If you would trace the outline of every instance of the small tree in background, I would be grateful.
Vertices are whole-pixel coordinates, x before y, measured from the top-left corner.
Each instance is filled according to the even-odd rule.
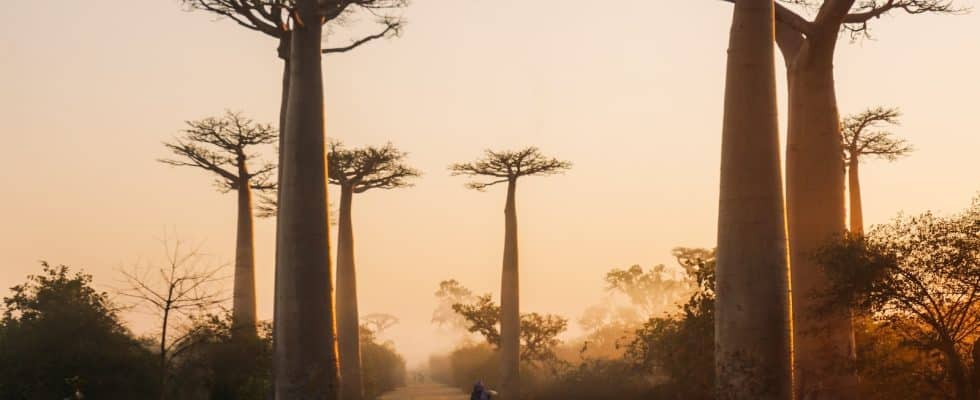
[[[389,314],[383,313],[372,313],[366,315],[361,318],[364,327],[366,327],[376,337],[381,335],[389,329],[400,322],[399,318]]]
[[[395,351],[394,347],[389,343],[379,343],[374,333],[364,327],[361,331],[361,352],[364,392],[365,398],[376,399],[380,395],[405,385],[406,363],[403,357]]]
[[[463,286],[455,279],[440,281],[439,289],[434,293],[438,303],[437,307],[433,312],[431,321],[441,327],[447,326],[454,329],[467,330],[468,326],[466,318],[456,312],[453,307],[456,304],[467,304],[471,303],[476,299],[472,292],[467,288]]]
[[[526,313],[521,315],[520,329],[521,335],[521,350],[520,359],[528,363],[557,368],[554,348],[562,342],[556,337],[567,329],[567,319],[556,315],[544,315],[536,313]],[[490,295],[486,294],[478,297],[474,303],[468,304],[457,304],[452,307],[456,312],[467,320],[470,332],[477,333],[483,336],[490,345],[500,350],[502,339],[499,329],[501,312],[500,308],[492,299]]]
[[[272,325],[268,322],[259,322],[258,336],[250,341],[234,334],[233,319],[230,313],[224,313],[192,316],[189,326],[185,329],[184,338],[174,352],[172,362],[174,397],[181,399],[242,400],[266,400],[272,387]]]
[[[903,139],[895,138],[892,133],[881,129],[885,126],[894,126],[899,124],[900,111],[896,108],[875,107],[867,110],[859,114],[846,117],[841,123],[841,127],[845,162],[847,167],[848,181],[850,232],[859,234],[863,232],[863,210],[859,174],[859,165],[861,161],[870,158],[880,158],[889,161],[893,161],[910,153],[915,149]]]
[[[626,269],[613,269],[606,274],[607,290],[620,293],[628,297],[633,304],[643,310],[646,318],[655,317],[672,310],[676,303],[688,295],[691,289],[688,281],[679,276],[674,276],[662,263],[645,272],[640,265],[634,265]]]
[[[347,149],[338,140],[329,144],[328,163],[329,183],[340,186],[341,194],[337,246],[336,294],[338,347],[340,356],[341,392],[345,400],[360,400],[363,396],[360,343],[360,320],[358,310],[356,270],[354,258],[354,240],[352,222],[352,203],[354,195],[377,189],[387,190],[412,186],[409,180],[421,176],[418,171],[406,165],[405,160],[407,154],[396,149],[390,143],[383,147],[370,147]]]
[[[468,183],[467,187],[481,191],[491,186],[502,183],[507,183],[507,194],[505,210],[505,242],[502,267],[500,331],[501,337],[501,397],[508,399],[520,399],[520,379],[519,366],[520,360],[521,316],[519,303],[519,267],[516,204],[516,185],[519,178],[530,176],[545,176],[563,173],[572,167],[570,162],[544,156],[535,146],[516,151],[498,151],[486,150],[484,157],[474,162],[453,164],[449,167],[453,175],[462,175],[489,179],[489,181],[478,180]]]
[[[187,166],[205,170],[217,176],[216,184],[222,192],[237,191],[237,232],[232,313],[235,330],[250,338],[256,337],[256,315],[255,270],[252,190],[267,191],[275,189],[275,184],[269,180],[276,165],[258,162],[254,148],[274,143],[277,138],[276,130],[269,125],[259,124],[237,113],[228,111],[221,118],[209,118],[187,122],[187,128],[174,141],[164,144],[178,157],[174,159],[161,159],[160,162],[175,166]]]
[[[714,251],[706,249],[674,248],[673,253],[695,288],[679,314],[651,318],[637,331],[634,339],[626,345],[626,358],[636,369],[646,372],[663,372],[669,379],[665,386],[680,399],[712,399],[714,395],[714,375],[710,373],[715,361],[713,352],[704,350],[714,347],[715,285],[715,260]]]
[[[204,258],[196,247],[186,251],[178,239],[172,246],[164,239],[163,244],[166,251],[166,262],[161,265],[134,266],[127,270],[122,271],[127,286],[119,291],[120,295],[134,300],[136,307],[143,307],[160,317],[160,331],[157,339],[160,374],[161,399],[168,397],[171,360],[185,347],[186,341],[192,337],[194,330],[185,330],[184,333],[175,335],[174,331],[180,331],[178,324],[197,315],[204,315],[225,301],[222,293],[213,287],[222,279],[218,275],[223,268],[203,264]]]

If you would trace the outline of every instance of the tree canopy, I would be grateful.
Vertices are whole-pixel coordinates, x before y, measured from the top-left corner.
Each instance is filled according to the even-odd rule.
[[[217,175],[216,185],[221,191],[238,190],[246,181],[251,189],[260,190],[275,190],[275,183],[270,181],[272,173],[276,167],[274,163],[255,163],[258,155],[250,151],[256,146],[272,144],[276,142],[278,137],[276,129],[270,125],[257,123],[237,112],[227,111],[222,117],[211,117],[193,121],[186,121],[187,126],[177,138],[164,144],[177,158],[157,160],[163,163],[174,166],[186,166],[207,170]]]
[[[906,140],[894,137],[892,133],[882,129],[886,126],[894,126],[899,124],[900,110],[896,108],[874,107],[857,114],[844,118],[841,123],[844,154],[845,160],[855,159],[859,161],[866,156],[885,159],[891,161],[908,154],[915,149]]]
[[[538,363],[547,363],[555,361],[554,347],[562,342],[556,337],[567,329],[567,319],[556,315],[533,313],[523,313],[520,317],[520,336],[521,344],[520,359],[525,362]],[[501,338],[499,330],[500,312],[500,306],[493,301],[490,294],[477,297],[473,303],[459,303],[452,306],[454,311],[466,319],[469,331],[483,336],[491,346],[499,347]]]
[[[410,179],[422,176],[419,171],[410,167],[405,163],[406,153],[399,150],[389,143],[382,147],[375,147],[371,146],[354,149],[346,149],[340,141],[332,141],[329,146],[328,162],[329,182],[349,189],[356,193],[361,193],[373,189],[391,189],[411,186]]]
[[[973,399],[965,395],[980,389],[980,324],[980,197],[966,211],[945,218],[928,212],[917,216],[901,216],[889,224],[874,227],[866,236],[849,234],[823,247],[815,256],[827,272],[831,285],[820,295],[823,308],[846,306],[865,313],[866,317],[899,334],[902,341],[916,348],[941,354],[946,361],[941,365],[959,399]]]
[[[797,32],[806,36],[812,35],[831,26],[836,32],[837,26],[827,24],[840,24],[840,29],[849,34],[852,38],[869,37],[869,22],[895,11],[902,11],[909,14],[938,13],[953,13],[962,12],[963,8],[956,7],[951,0],[793,0],[779,0],[784,4],[797,6],[805,10],[817,10],[815,18],[810,22],[799,13],[777,2],[776,7],[776,19]]]
[[[486,150],[483,158],[467,163],[458,163],[450,166],[450,170],[453,176],[490,177],[492,181],[474,181],[467,183],[467,187],[482,191],[488,187],[499,183],[512,182],[523,176],[546,175],[553,175],[563,173],[573,166],[570,162],[544,156],[537,147],[528,147],[517,151],[500,151]]]

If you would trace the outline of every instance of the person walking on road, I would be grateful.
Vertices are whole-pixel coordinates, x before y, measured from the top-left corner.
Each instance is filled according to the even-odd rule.
[[[482,381],[477,381],[474,386],[470,396],[470,400],[491,400],[493,396],[497,394],[495,391],[487,389],[484,385]]]

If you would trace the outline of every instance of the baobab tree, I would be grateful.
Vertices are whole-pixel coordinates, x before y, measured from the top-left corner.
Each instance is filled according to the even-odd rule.
[[[360,328],[358,310],[352,220],[351,214],[353,195],[376,189],[393,189],[411,186],[410,179],[420,176],[419,172],[405,164],[406,153],[397,150],[390,143],[383,147],[368,147],[348,150],[338,141],[332,141],[328,155],[329,183],[340,186],[340,214],[338,228],[338,245],[336,278],[337,292],[336,298],[338,339],[341,381],[341,397],[346,400],[359,400],[363,398],[363,384],[360,355]]]
[[[505,237],[502,268],[500,320],[501,382],[501,398],[508,400],[520,398],[520,378],[519,373],[520,347],[519,271],[516,204],[516,185],[519,178],[527,176],[541,176],[559,174],[571,168],[570,162],[544,156],[536,147],[530,147],[515,151],[498,151],[486,150],[484,157],[474,162],[453,164],[449,167],[453,175],[484,177],[490,179],[473,181],[467,184],[469,188],[482,191],[491,186],[503,183],[507,183],[507,193],[505,209]]]
[[[773,0],[740,0],[735,4],[729,43],[723,121],[716,280],[715,357],[717,394],[719,399],[790,399],[792,394],[787,256],[778,136],[774,56]]]
[[[275,184],[269,180],[276,165],[268,163],[260,163],[253,152],[256,147],[273,143],[277,138],[276,130],[267,124],[260,124],[235,112],[228,111],[221,117],[186,122],[187,126],[177,138],[164,144],[178,158],[158,160],[163,163],[175,166],[187,166],[205,170],[217,176],[216,185],[222,192],[233,191],[237,192],[237,226],[232,314],[232,333],[236,336],[257,337],[256,326],[255,266],[252,198],[252,190],[265,191],[274,190]]]
[[[791,259],[794,350],[797,398],[844,399],[853,398],[857,379],[852,369],[845,366],[854,356],[850,311],[844,309],[817,314],[814,299],[827,284],[826,278],[811,255],[822,244],[845,231],[844,164],[840,149],[840,128],[833,69],[835,49],[842,31],[855,38],[869,35],[869,22],[896,11],[912,14],[958,12],[952,0],[785,0],[784,3],[817,10],[812,21],[781,4],[776,3],[776,40],[787,66],[789,100],[786,166],[786,210]]]
[[[399,323],[400,319],[392,315],[384,313],[372,313],[364,316],[362,319],[363,326],[370,330],[375,336],[380,336],[389,329]]]
[[[380,20],[385,27],[380,33],[363,38],[343,47],[323,49],[323,24],[343,22],[345,16],[359,8],[379,16],[386,9],[397,9],[406,5],[406,0],[185,0],[184,4],[229,18],[245,28],[259,32],[278,40],[280,57],[285,61],[280,116],[279,172],[277,202],[276,274],[274,324],[274,394],[276,399],[336,399],[338,394],[338,377],[332,293],[331,252],[329,247],[323,90],[321,54],[349,51],[372,40],[396,34],[402,25],[397,18],[381,16]]]
[[[444,280],[439,283],[439,289],[434,293],[438,304],[432,315],[431,322],[438,325],[441,328],[447,326],[454,331],[459,331],[466,332],[468,325],[465,319],[453,310],[453,305],[460,303],[470,303],[476,299],[471,290],[463,286],[455,279],[449,280]]]
[[[891,161],[907,155],[915,149],[904,139],[896,138],[889,131],[879,130],[885,125],[899,125],[900,111],[896,108],[875,107],[858,114],[844,118],[841,123],[844,157],[847,166],[848,184],[850,233],[863,234],[863,213],[859,175],[859,164],[862,159],[871,158],[880,158]]]

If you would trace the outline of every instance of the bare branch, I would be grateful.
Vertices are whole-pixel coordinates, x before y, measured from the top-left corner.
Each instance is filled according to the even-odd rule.
[[[160,264],[136,265],[127,270],[121,271],[126,285],[118,294],[134,301],[133,307],[145,307],[159,316],[160,320],[159,337],[158,336],[161,367],[165,370],[172,356],[169,352],[182,342],[180,338],[175,339],[171,337],[173,330],[181,322],[180,316],[188,317],[197,312],[205,312],[227,301],[227,297],[215,286],[226,278],[218,275],[223,269],[224,265],[214,266],[201,265],[203,256],[197,247],[184,251],[178,239],[172,246],[165,237],[162,241],[166,257],[166,263]]]
[[[282,38],[289,34],[289,30],[284,21],[284,15],[289,13],[291,9],[291,0],[182,0],[182,3],[192,9],[210,12],[231,20],[248,29],[257,31],[276,38]]]
[[[385,19],[383,22],[385,27],[382,31],[376,34],[370,35],[354,41],[348,46],[332,48],[326,48],[321,50],[322,54],[339,53],[350,51],[364,44],[374,40],[389,37],[396,37],[400,34],[400,30],[403,25],[403,22],[397,19]]]
[[[277,216],[278,208],[277,200],[274,193],[269,195],[261,195],[260,198],[259,205],[255,207],[258,212],[257,215],[260,218],[268,218]],[[337,220],[336,218],[337,212],[332,202],[328,202],[329,214],[329,224],[332,226],[337,224]]]
[[[869,36],[868,29],[868,21],[876,19],[894,10],[901,10],[908,14],[938,13],[947,14],[959,14],[969,11],[969,8],[958,7],[954,5],[952,0],[863,0],[856,3],[852,11],[843,18],[843,29],[850,33],[852,38]]]

